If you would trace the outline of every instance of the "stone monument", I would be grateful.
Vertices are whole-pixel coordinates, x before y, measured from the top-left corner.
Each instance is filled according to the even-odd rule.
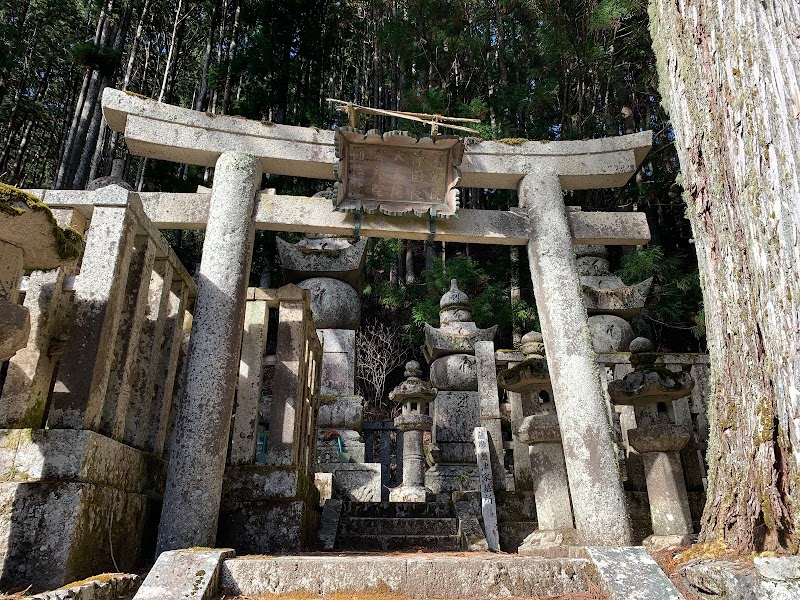
[[[479,490],[475,451],[472,437],[474,428],[480,426],[480,404],[475,347],[476,342],[493,340],[496,330],[496,326],[485,329],[478,328],[472,318],[468,296],[458,288],[457,281],[452,279],[450,290],[440,298],[440,328],[434,328],[426,323],[424,351],[426,358],[430,363],[431,384],[438,390],[434,403],[431,456],[436,463],[425,474],[425,486],[433,492],[448,494],[453,491]]]

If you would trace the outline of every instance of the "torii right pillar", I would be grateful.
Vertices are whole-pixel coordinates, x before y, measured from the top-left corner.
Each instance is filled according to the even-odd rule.
[[[531,228],[530,239],[527,247],[533,287],[543,335],[554,400],[558,414],[570,491],[580,543],[588,545],[629,545],[632,540],[622,484],[603,392],[591,342],[587,313],[582,300],[571,235],[558,174],[552,171],[542,170],[529,173],[521,181],[518,189],[520,206],[527,208]]]

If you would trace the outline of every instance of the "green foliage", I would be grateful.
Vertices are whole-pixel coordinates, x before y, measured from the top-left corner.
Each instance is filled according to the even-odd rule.
[[[645,316],[667,327],[691,330],[698,339],[705,334],[705,322],[702,307],[702,296],[697,265],[684,254],[678,253],[667,255],[660,246],[647,247],[623,256],[620,269],[616,272],[627,285],[638,283],[650,277],[654,278],[654,286]]]
[[[70,57],[73,63],[94,69],[106,74],[111,73],[119,66],[120,54],[110,47],[98,44],[91,41],[87,41],[75,45],[69,50]]]

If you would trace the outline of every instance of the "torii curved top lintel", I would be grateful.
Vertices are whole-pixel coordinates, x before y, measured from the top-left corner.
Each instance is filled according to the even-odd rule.
[[[334,131],[261,122],[233,116],[215,115],[161,103],[107,87],[102,97],[103,115],[113,130],[124,133],[129,150],[134,154],[151,158],[213,167],[221,153],[230,150],[246,152],[262,158],[264,172],[322,179],[334,179],[333,166],[335,160]],[[516,189],[521,178],[529,172],[544,167],[558,173],[563,189],[592,189],[623,186],[633,174],[652,145],[652,131],[646,131],[628,135],[580,141],[527,141],[514,145],[498,141],[466,141],[466,152],[461,166],[463,187]]]

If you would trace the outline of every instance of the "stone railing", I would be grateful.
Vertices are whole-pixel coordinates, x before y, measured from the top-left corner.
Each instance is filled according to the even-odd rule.
[[[234,418],[232,424],[231,465],[247,465],[256,463],[257,435],[260,407],[265,385],[265,366],[273,366],[272,388],[267,449],[267,463],[274,465],[295,465],[311,475],[314,471],[316,446],[316,422],[319,409],[319,380],[321,373],[322,348],[317,335],[310,309],[310,292],[293,284],[277,289],[248,288]],[[267,355],[267,342],[270,322],[277,324],[276,354]]]
[[[102,571],[131,570],[153,558],[145,531],[154,530],[164,490],[166,448],[174,418],[175,396],[196,286],[164,238],[145,215],[139,197],[116,185],[91,192],[59,191],[53,213],[59,223],[85,233],[86,244],[79,260],[54,270],[33,272],[19,283],[20,299],[29,310],[31,325],[28,343],[9,360],[0,391],[0,496],[0,588],[31,585],[33,590],[52,589]],[[38,197],[52,193],[34,192]]]
[[[50,271],[35,271],[21,282],[20,291],[31,316],[31,332],[28,344],[10,360],[0,396],[0,428],[63,429],[93,430],[128,445],[162,456],[167,442],[178,365],[196,286],[163,236],[145,216],[139,197],[115,185],[97,191],[92,204],[62,202],[53,211],[61,223],[86,233],[86,244],[82,257],[73,265]]]

